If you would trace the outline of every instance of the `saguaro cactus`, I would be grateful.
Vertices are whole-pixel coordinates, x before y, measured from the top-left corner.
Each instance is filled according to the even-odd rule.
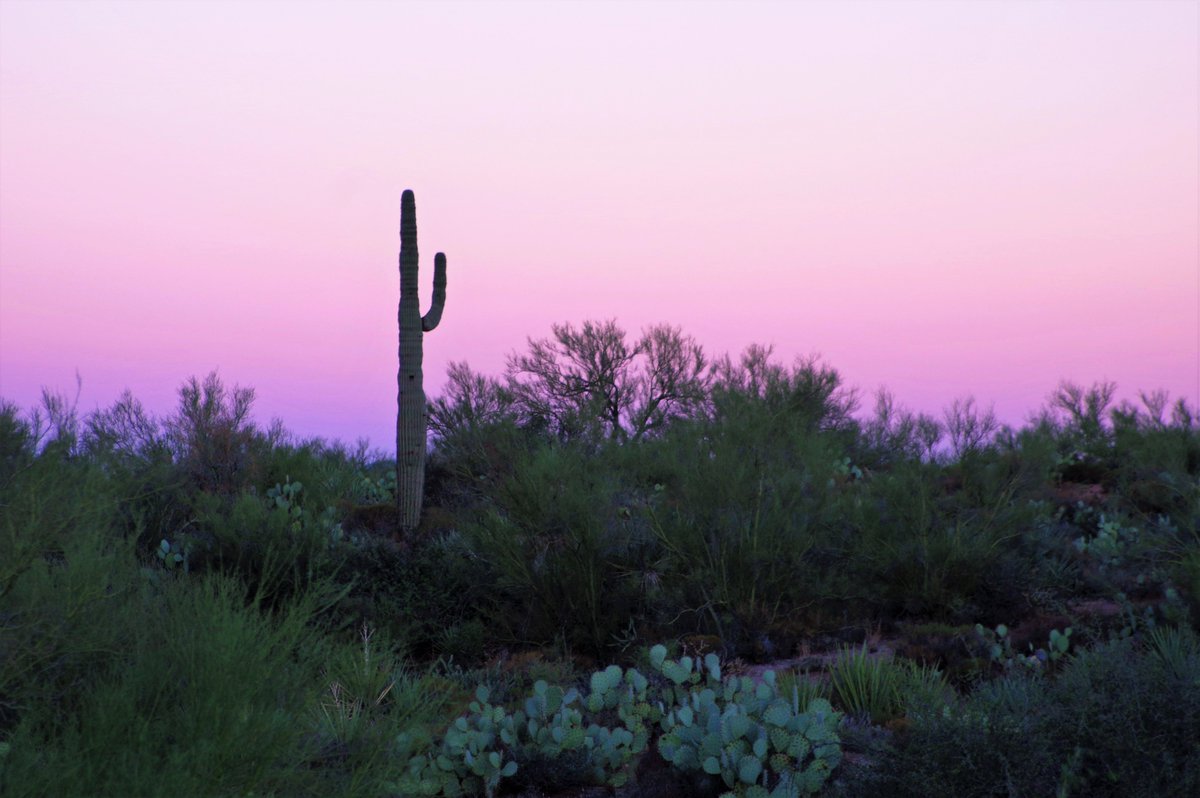
[[[421,316],[418,295],[418,261],[417,228],[414,193],[405,189],[401,199],[401,237],[400,264],[401,290],[398,315],[399,333],[398,409],[397,426],[397,495],[401,531],[410,531],[419,524],[422,501],[426,450],[427,416],[426,400],[423,390],[423,334],[436,328],[443,312],[446,284],[446,259],[444,253],[435,254],[432,302],[428,312]]]

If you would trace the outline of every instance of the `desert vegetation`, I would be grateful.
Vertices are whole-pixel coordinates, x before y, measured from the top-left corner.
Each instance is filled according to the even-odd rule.
[[[183,383],[175,412],[156,419],[131,395],[91,414],[48,392],[37,409],[0,404],[0,793],[9,796],[501,796],[1177,796],[1200,794],[1200,430],[1194,408],[1156,392],[1117,404],[1114,385],[1060,385],[1020,429],[1004,425],[972,398],[955,401],[940,418],[906,411],[885,391],[867,402],[817,357],[782,363],[767,346],[713,359],[683,330],[661,324],[631,336],[613,320],[557,325],[490,376],[453,363],[445,391],[428,404],[431,438],[420,526],[400,524],[395,461],[360,446],[301,439],[252,419],[253,390],[224,384],[216,374]]]

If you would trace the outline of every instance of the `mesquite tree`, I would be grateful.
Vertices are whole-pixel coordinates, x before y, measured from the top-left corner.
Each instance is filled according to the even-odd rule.
[[[546,424],[565,439],[597,434],[614,439],[638,440],[665,427],[670,421],[691,415],[703,404],[708,391],[707,360],[699,344],[677,327],[663,324],[648,327],[637,341],[629,341],[624,330],[612,319],[604,321],[584,321],[579,329],[569,323],[553,325],[553,338],[529,339],[529,353],[512,355],[508,362],[505,387],[528,421]]]
[[[410,190],[404,190],[401,202],[401,244],[400,259],[401,292],[398,315],[399,333],[398,409],[397,426],[397,494],[400,528],[404,531],[415,529],[419,522],[423,495],[427,422],[426,398],[423,389],[423,334],[436,328],[443,312],[446,284],[446,259],[444,253],[435,254],[432,302],[428,312],[421,316],[418,294],[418,262],[417,229],[414,193]]]

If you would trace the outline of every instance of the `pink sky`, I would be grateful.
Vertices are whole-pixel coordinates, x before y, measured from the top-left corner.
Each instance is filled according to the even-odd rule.
[[[217,368],[226,381],[257,388],[259,418],[281,417],[291,431],[394,448],[399,193],[416,191],[426,303],[435,251],[447,252],[449,288],[443,324],[425,339],[426,392],[437,395],[449,360],[499,374],[506,355],[557,322],[615,317],[632,333],[654,322],[678,323],[715,354],[769,342],[784,359],[816,351],[866,394],[885,384],[908,408],[936,413],[967,394],[1019,424],[1060,381],[1116,380],[1122,397],[1161,387],[1194,403],[1200,398],[1199,12],[1197,2],[853,2],[703,3],[65,2],[0,0],[0,396],[28,407],[44,386],[73,394],[76,370],[82,377],[81,410],[108,405],[127,387],[156,413],[169,412],[181,381]]]

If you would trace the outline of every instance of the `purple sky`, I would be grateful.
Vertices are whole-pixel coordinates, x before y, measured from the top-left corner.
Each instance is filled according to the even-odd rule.
[[[83,378],[81,410],[107,405],[127,386],[155,412],[167,412],[183,379],[218,369],[227,381],[257,388],[259,418],[280,417],[292,431],[394,448],[399,193],[416,190],[426,303],[435,250],[448,253],[450,288],[441,328],[425,338],[426,391],[436,396],[451,359],[499,374],[506,355],[557,322],[615,317],[632,333],[653,322],[677,323],[717,354],[771,342],[783,360],[817,351],[867,394],[884,384],[910,409],[934,412],[970,393],[1008,422],[1021,422],[1060,381],[1116,380],[1123,396],[1162,387],[1195,403],[1200,394],[1200,262],[1198,254],[1198,6],[1196,2],[861,2],[723,3],[43,2],[0,1],[0,396],[30,406],[43,385],[73,394],[76,370]]]

